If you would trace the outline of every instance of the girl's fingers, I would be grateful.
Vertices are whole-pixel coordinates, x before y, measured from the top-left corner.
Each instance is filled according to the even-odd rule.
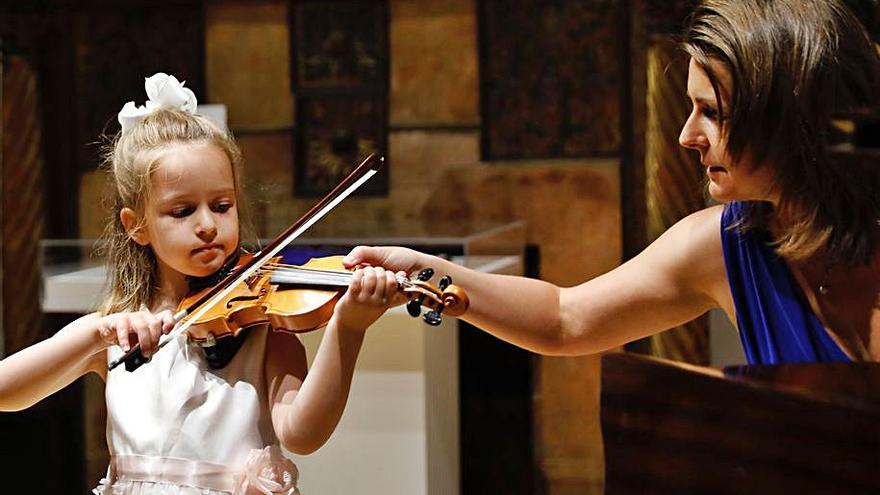
[[[138,342],[140,345],[141,351],[145,358],[149,358],[152,354],[154,347],[151,332],[142,315],[137,315],[132,317],[131,328],[137,336]]]
[[[407,273],[403,271],[398,271],[394,276],[395,284],[394,291],[395,289],[394,305],[402,304],[407,302],[408,300],[406,293],[402,290],[398,290],[399,285],[397,282],[398,279],[407,279],[408,277]]]
[[[372,296],[375,301],[384,301],[386,296],[387,283],[386,274],[385,276],[386,271],[381,267],[375,267],[373,270],[373,276],[376,283]]]
[[[116,318],[117,322],[113,325],[116,333],[116,338],[117,342],[126,353],[131,349],[130,333],[130,329],[126,321],[121,318]]]
[[[360,295],[362,296],[359,300],[363,301],[367,298],[371,297],[374,293],[376,289],[377,279],[376,281],[375,271],[368,268],[360,270],[363,276],[362,283],[362,287]]]
[[[170,310],[166,310],[157,314],[156,316],[161,322],[162,329],[162,333],[167,334],[173,329],[176,324],[174,316]]]
[[[158,343],[163,333],[169,333],[174,327],[176,323],[173,314],[166,310],[155,315],[144,309],[138,312],[128,313],[121,313],[103,316],[100,321],[98,329],[104,341],[111,345],[118,344],[124,352],[129,352],[135,344],[139,344],[144,357],[150,357],[158,347]]]
[[[385,271],[385,295],[383,299],[383,303],[387,303],[389,301],[393,299],[397,292],[397,278],[395,274],[391,271]]]
[[[359,295],[363,285],[363,269],[356,269],[354,272],[348,289],[351,294],[355,296]]]
[[[150,335],[150,340],[151,344],[155,346],[162,334],[162,324],[161,320],[154,315],[146,311],[143,318]]]

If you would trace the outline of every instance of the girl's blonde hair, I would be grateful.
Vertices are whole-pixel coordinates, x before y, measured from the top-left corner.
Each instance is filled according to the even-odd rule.
[[[127,207],[135,211],[140,222],[132,231],[143,228],[143,218],[151,193],[151,175],[166,151],[176,144],[211,144],[224,152],[231,163],[236,197],[240,199],[240,175],[241,153],[232,136],[204,117],[179,110],[162,109],[152,112],[131,128],[117,134],[105,148],[103,167],[108,171],[113,183],[113,205],[101,241],[102,249],[106,255],[109,278],[108,294],[100,309],[103,314],[138,310],[143,306],[151,307],[154,290],[157,286],[157,261],[151,247],[138,245],[119,219],[122,208]]]

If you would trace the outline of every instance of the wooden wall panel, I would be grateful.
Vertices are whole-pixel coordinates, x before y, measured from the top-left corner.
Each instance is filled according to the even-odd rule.
[[[43,217],[41,157],[41,135],[36,72],[26,59],[18,56],[9,56],[6,61],[3,83],[4,102],[3,109],[2,223],[3,305],[3,326],[5,334],[5,351],[10,354],[30,345],[45,337],[41,320],[40,298],[41,268],[39,263],[40,253],[40,240],[43,234]]]

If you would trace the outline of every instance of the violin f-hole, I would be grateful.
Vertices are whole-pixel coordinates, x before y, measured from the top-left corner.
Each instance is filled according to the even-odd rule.
[[[258,300],[262,298],[262,294],[255,296],[239,296],[231,298],[226,302],[226,308],[230,310],[233,306],[233,303],[240,301],[247,301]]]

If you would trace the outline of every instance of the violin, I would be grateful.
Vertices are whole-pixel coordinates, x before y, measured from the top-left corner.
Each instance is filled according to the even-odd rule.
[[[160,339],[156,352],[187,330],[190,339],[205,346],[214,345],[218,338],[237,335],[242,329],[268,322],[281,331],[303,332],[321,328],[329,319],[337,301],[351,279],[351,273],[342,269],[342,257],[319,258],[301,266],[281,265],[278,253],[376,173],[385,159],[371,154],[310,210],[261,250],[251,256],[244,256],[235,268],[217,284],[184,299],[174,317],[176,327]],[[427,269],[420,272],[416,280],[398,278],[398,287],[408,296],[407,311],[414,317],[420,316],[423,303],[431,309],[423,316],[428,324],[439,325],[442,311],[455,316],[464,314],[469,301],[463,290],[452,285],[449,277],[442,278],[438,289],[426,283],[433,275],[433,270]],[[109,371],[124,363],[127,371],[133,371],[148,361],[141,352],[140,345],[136,344],[122,356],[108,365]]]
[[[187,332],[190,341],[200,346],[214,346],[218,338],[238,335],[243,329],[268,323],[273,330],[291,333],[302,333],[316,330],[326,325],[332,315],[336,303],[351,282],[353,273],[342,268],[343,255],[310,259],[305,265],[292,265],[282,264],[279,257],[272,259],[254,275],[246,280],[199,318],[191,321]],[[463,290],[451,284],[450,277],[442,277],[437,288],[427,282],[433,275],[433,269],[424,269],[414,281],[398,275],[398,290],[408,297],[407,309],[411,316],[420,316],[423,305],[431,309],[423,315],[424,321],[433,326],[441,324],[441,313],[459,317],[468,308],[468,298]],[[203,291],[191,295],[181,301],[180,308],[185,308],[202,296]]]

